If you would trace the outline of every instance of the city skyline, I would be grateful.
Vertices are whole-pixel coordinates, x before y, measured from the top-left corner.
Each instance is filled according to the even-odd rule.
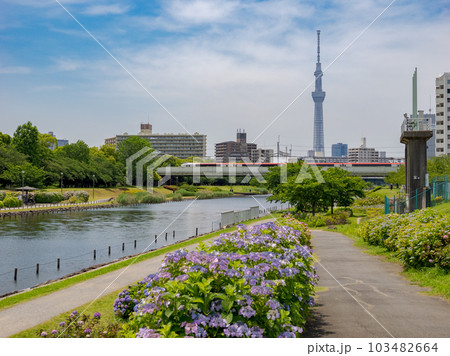
[[[80,138],[90,145],[102,145],[104,138],[131,131],[139,122],[151,122],[158,133],[184,133],[183,126],[191,133],[200,132],[208,136],[207,155],[213,156],[215,143],[225,141],[239,127],[247,127],[249,143],[257,136],[258,147],[274,149],[279,135],[282,149],[293,144],[293,156],[305,155],[313,144],[313,119],[314,105],[309,94],[313,89],[311,65],[315,59],[315,31],[319,28],[326,33],[321,44],[328,49],[322,56],[327,83],[327,100],[324,108],[325,144],[326,155],[331,154],[331,143],[342,142],[357,148],[360,136],[367,136],[374,147],[387,152],[388,156],[402,156],[403,148],[399,141],[399,132],[404,113],[411,111],[410,76],[416,66],[419,71],[419,109],[429,110],[435,111],[435,78],[449,70],[450,49],[446,45],[450,5],[445,1],[426,2],[378,1],[353,2],[331,1],[318,4],[311,1],[154,1],[143,4],[133,1],[97,1],[95,5],[83,0],[59,1],[177,120],[164,111],[55,1],[7,0],[0,4],[0,80],[0,103],[3,117],[0,131],[12,134],[18,125],[30,120],[43,132],[54,131],[56,136],[74,142]],[[275,120],[274,124],[261,135],[262,130]],[[284,112],[285,108],[298,96],[297,100]]]

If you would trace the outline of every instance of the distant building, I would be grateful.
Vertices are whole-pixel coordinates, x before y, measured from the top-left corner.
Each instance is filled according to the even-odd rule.
[[[348,154],[348,144],[338,143],[336,144],[332,144],[332,157],[346,157]]]
[[[366,145],[366,139],[364,136],[361,140],[361,145],[357,148],[352,148],[348,149],[348,163],[368,163],[379,162],[380,157],[379,152],[374,149],[376,148],[368,148]]]
[[[61,147],[69,144],[69,141],[66,139],[57,139],[57,144],[55,148],[55,145],[53,144],[51,144],[49,148],[52,150],[54,150],[57,147]],[[55,137],[56,138],[53,131],[48,132],[48,133],[51,137]]]
[[[164,154],[172,155],[173,156],[184,159],[193,156],[203,158],[206,156],[206,135],[203,135],[196,132],[192,135],[188,134],[154,134],[152,131],[152,124],[141,124],[141,131],[136,135],[130,135],[127,133],[110,138],[105,139],[105,144],[110,144],[117,145],[129,138],[134,136],[143,138],[149,141],[154,149]]]
[[[250,161],[254,162],[255,163],[272,163],[272,159],[274,155],[274,150],[272,149],[266,149],[259,148],[255,149],[252,149],[250,155]]]
[[[450,84],[450,72],[446,72],[440,77],[436,78],[436,103],[435,126],[435,148],[436,156],[443,155],[450,155]]]
[[[257,150],[257,144],[251,143],[247,143],[245,130],[240,130],[240,128],[237,132],[237,137],[236,141],[228,141],[215,144],[215,157],[217,161],[224,162],[229,162],[230,160],[239,161],[252,161],[252,151]],[[256,152],[253,155],[254,158],[257,154]]]

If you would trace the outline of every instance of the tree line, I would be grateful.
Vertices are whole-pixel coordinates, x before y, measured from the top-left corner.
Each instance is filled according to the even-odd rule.
[[[60,186],[62,180],[64,187],[88,187],[92,185],[106,187],[124,186],[126,182],[126,159],[146,146],[150,148],[147,154],[153,150],[149,141],[139,137],[131,137],[117,146],[106,144],[100,147],[90,147],[82,140],[57,148],[57,139],[48,134],[40,133],[37,127],[30,122],[22,125],[18,126],[12,137],[0,132],[0,186],[8,188],[21,186],[23,184],[39,188],[55,186]],[[193,159],[182,160],[171,156],[163,165],[178,166]]]

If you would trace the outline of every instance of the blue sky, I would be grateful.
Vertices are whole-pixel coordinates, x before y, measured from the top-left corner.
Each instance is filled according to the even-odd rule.
[[[207,134],[208,154],[213,155],[214,143],[234,139],[237,127],[245,129],[251,142],[300,94],[304,92],[256,142],[262,147],[275,148],[278,135],[283,148],[292,145],[294,155],[304,154],[312,145],[313,116],[312,83],[316,56],[316,28],[322,31],[322,68],[329,66],[324,75],[323,85],[327,95],[324,104],[325,145],[329,154],[332,143],[343,142],[352,147],[357,147],[361,136],[366,136],[368,144],[398,157],[404,153],[398,139],[403,113],[411,112],[411,77],[416,66],[419,73],[419,108],[428,111],[430,104],[434,107],[434,79],[446,71],[450,71],[450,6],[448,1],[398,0],[344,52],[346,48],[393,0],[301,1],[288,0],[246,1],[191,0],[141,1],[122,0],[112,1],[60,0],[61,4],[131,73],[146,87],[188,131]],[[81,139],[92,145],[101,145],[105,139],[124,132],[137,133],[140,123],[149,121],[157,133],[184,133],[183,128],[154,100],[105,52],[55,0],[3,0],[0,4],[0,84],[1,132],[12,134],[18,125],[30,120],[43,132],[52,131],[60,138],[68,138],[71,142]]]

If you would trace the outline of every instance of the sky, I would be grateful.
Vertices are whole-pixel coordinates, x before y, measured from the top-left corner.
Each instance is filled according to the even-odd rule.
[[[331,155],[331,144],[341,142],[358,148],[362,136],[366,136],[368,146],[387,152],[388,156],[403,157],[404,149],[399,140],[403,114],[412,111],[412,78],[414,67],[418,68],[418,109],[435,112],[435,78],[450,70],[450,2],[446,0],[265,0],[167,0],[161,1],[105,0],[1,0],[0,8],[0,131],[12,135],[18,125],[31,121],[42,132],[53,131],[57,137],[74,142],[80,139],[92,146],[101,146],[105,139],[125,132],[136,134],[141,123],[151,122],[154,133],[199,133],[207,135],[207,155],[214,155],[214,143],[235,140],[237,129],[244,129],[250,142],[255,141],[259,147],[275,149],[279,136],[281,149],[292,148],[292,156],[302,156],[312,147],[314,106],[312,96],[316,56],[316,30],[321,29],[321,60],[324,71],[323,88],[326,92],[324,104],[324,133],[326,154]]]

